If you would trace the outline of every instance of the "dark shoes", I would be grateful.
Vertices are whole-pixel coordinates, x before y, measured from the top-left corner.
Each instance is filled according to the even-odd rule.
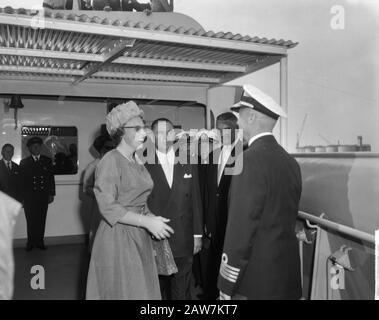
[[[37,246],[38,249],[43,250],[47,250],[46,246],[43,244],[41,244]]]
[[[41,245],[38,245],[35,247],[41,250],[47,250],[46,246],[43,244],[39,244]],[[27,244],[26,249],[27,252],[31,251],[32,249],[33,251],[34,246],[31,244]]]

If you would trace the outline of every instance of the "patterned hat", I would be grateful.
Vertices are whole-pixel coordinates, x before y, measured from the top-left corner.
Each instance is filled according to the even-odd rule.
[[[115,132],[115,131],[123,126],[130,120],[137,117],[143,117],[144,113],[142,109],[139,108],[137,104],[133,101],[129,101],[129,102],[119,105],[112,109],[108,114],[106,118],[106,125],[108,133],[111,134]]]

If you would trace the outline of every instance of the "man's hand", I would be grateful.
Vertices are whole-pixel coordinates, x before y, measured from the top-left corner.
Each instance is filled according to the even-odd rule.
[[[226,295],[226,294],[221,291],[220,292],[220,300],[231,300],[231,296]]]
[[[195,255],[201,251],[202,247],[202,238],[200,237],[194,237],[194,255]]]
[[[54,200],[54,196],[49,196],[48,200],[48,204],[51,204]]]

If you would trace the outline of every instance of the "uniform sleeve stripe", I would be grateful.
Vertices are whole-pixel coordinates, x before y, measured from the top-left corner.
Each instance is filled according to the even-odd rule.
[[[232,278],[232,277],[224,273],[224,272],[221,268],[220,273],[220,275],[225,279],[233,283],[236,283],[237,279],[236,278]]]
[[[239,274],[240,270],[239,268],[232,267],[227,264],[228,263],[222,262],[222,266],[223,266],[231,271],[238,272]]]
[[[232,271],[227,268],[223,265],[221,265],[221,269],[226,273],[236,277],[238,277],[239,273],[239,272]]]

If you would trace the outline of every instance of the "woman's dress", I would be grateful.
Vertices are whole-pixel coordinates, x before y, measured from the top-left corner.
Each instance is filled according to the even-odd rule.
[[[100,211],[103,217],[96,234],[92,252],[87,283],[87,289],[86,298],[92,300],[96,299],[133,300],[157,300],[161,299],[157,269],[154,256],[151,237],[145,229],[122,224],[117,222],[129,211],[142,214],[146,213],[146,201],[153,187],[153,182],[148,172],[143,165],[129,160],[116,149],[106,154],[97,166],[95,186],[94,190]]]

